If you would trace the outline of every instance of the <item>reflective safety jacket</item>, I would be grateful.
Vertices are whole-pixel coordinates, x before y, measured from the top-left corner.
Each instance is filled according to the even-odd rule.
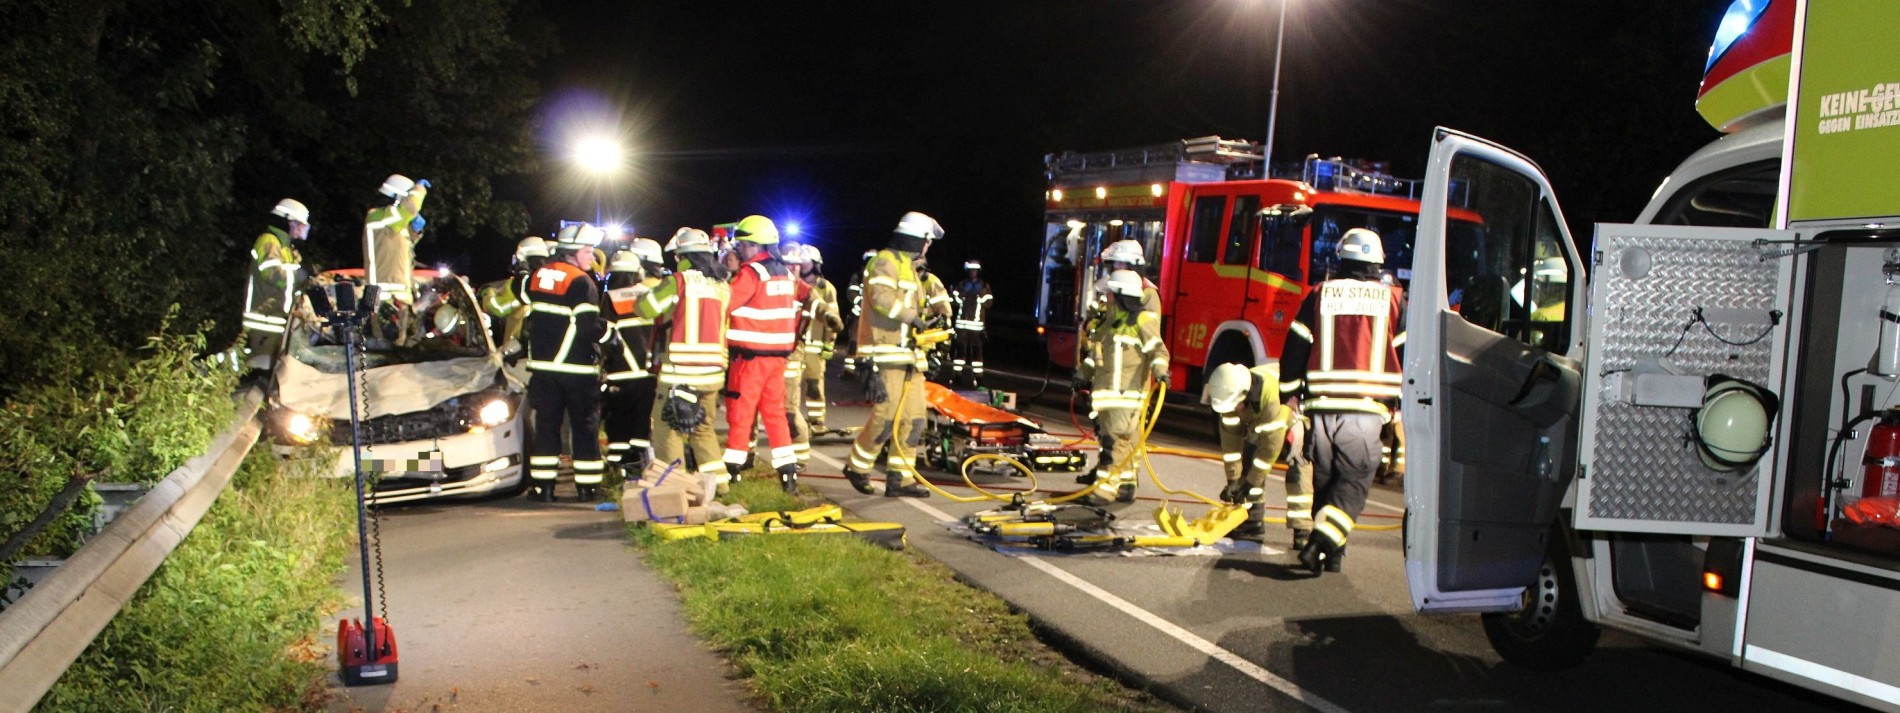
[[[605,377],[607,381],[626,381],[652,376],[652,346],[654,319],[638,315],[636,307],[641,298],[661,283],[660,277],[646,277],[635,286],[607,290],[603,312],[613,336],[604,359]]]
[[[923,287],[914,268],[915,254],[886,248],[877,252],[866,267],[863,292],[863,313],[857,322],[855,332],[858,357],[870,359],[883,366],[924,366],[922,355],[916,351],[911,326],[926,309]]]
[[[290,307],[294,303],[295,291],[299,285],[300,259],[287,233],[272,226],[258,237],[251,252],[252,266],[248,281],[243,324],[246,329],[279,334],[285,331]]]
[[[959,330],[981,331],[985,329],[987,312],[993,297],[988,283],[979,278],[966,280],[958,285],[953,293],[955,320],[953,326]]]
[[[365,273],[370,281],[380,286],[384,296],[399,299],[405,302],[414,301],[411,286],[415,244],[418,239],[409,225],[421,211],[429,189],[416,185],[408,195],[391,205],[378,206],[369,210],[366,216],[364,238]]]
[[[820,275],[810,286],[810,296],[804,303],[805,314],[801,317],[805,325],[801,348],[805,353],[822,355],[829,351],[837,337],[844,330],[836,288],[827,280]]]
[[[1094,411],[1140,408],[1150,376],[1168,371],[1170,355],[1161,337],[1159,311],[1146,308],[1147,304],[1158,303],[1158,296],[1144,292],[1144,309],[1132,313],[1123,309],[1118,301],[1110,300],[1104,303],[1102,313],[1090,327],[1084,356],[1077,368],[1077,375],[1091,383],[1091,401]]]
[[[1286,336],[1281,358],[1283,390],[1301,395],[1303,411],[1355,411],[1375,413],[1389,419],[1401,392],[1401,364],[1397,351],[1405,339],[1403,295],[1399,289],[1374,281],[1335,278],[1321,283],[1308,294]]]
[[[599,343],[605,330],[600,317],[597,289],[593,280],[584,269],[562,262],[550,262],[530,276],[528,293],[532,298],[531,312],[527,320],[529,351],[527,366],[528,370],[577,374],[597,374],[599,370]]]
[[[524,273],[487,283],[478,289],[477,299],[480,309],[492,320],[503,320],[504,325],[501,340],[496,346],[500,347],[509,340],[518,338],[529,310],[525,292],[529,275]]]
[[[726,335],[730,286],[692,268],[690,263],[681,260],[679,268],[671,277],[662,279],[654,289],[636,303],[635,309],[638,316],[654,320],[666,334],[666,343],[659,359],[659,382],[660,386],[687,385],[704,392],[724,387],[727,362]]]
[[[954,312],[953,299],[943,282],[933,273],[926,271],[921,275],[925,298],[925,315],[930,318],[944,320],[946,324]]]
[[[730,320],[726,337],[728,347],[732,356],[788,356],[796,350],[798,335],[799,300],[809,292],[809,287],[791,274],[785,264],[762,252],[741,264],[733,277],[730,293]]]
[[[1249,467],[1265,473],[1270,471],[1285,441],[1286,430],[1293,417],[1292,410],[1282,404],[1278,364],[1267,364],[1251,368],[1251,386],[1235,412],[1219,416],[1219,436],[1226,475],[1230,481],[1241,478]],[[1252,462],[1243,464],[1244,451],[1248,443],[1256,444]]]

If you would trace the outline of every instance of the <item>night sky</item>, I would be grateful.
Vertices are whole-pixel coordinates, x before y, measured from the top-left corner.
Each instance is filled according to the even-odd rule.
[[[593,217],[594,189],[578,181],[564,151],[586,126],[618,126],[633,155],[631,172],[602,189],[603,214],[628,220],[638,234],[663,241],[681,224],[702,227],[756,213],[801,221],[809,240],[825,250],[834,282],[857,267],[861,250],[882,243],[904,210],[922,210],[940,219],[948,232],[931,261],[948,280],[965,257],[983,258],[999,291],[999,312],[1027,312],[1040,237],[1044,154],[1066,150],[1099,150],[1209,135],[1258,141],[1265,134],[1277,4],[1272,0],[1016,0],[1007,2],[545,3],[561,30],[561,51],[541,72],[547,91],[538,133],[547,158],[543,174],[508,183],[530,207],[536,231],[552,231],[557,220]],[[1315,153],[1389,161],[1400,176],[1421,175],[1431,127],[1441,124],[1504,142],[1531,155],[1550,172],[1572,228],[1587,242],[1590,222],[1631,220],[1663,175],[1691,150],[1717,136],[1693,112],[1694,95],[1714,25],[1729,0],[1591,2],[1527,0],[1289,0],[1275,161]],[[506,246],[496,246],[495,266],[469,266],[477,276],[505,265]]]

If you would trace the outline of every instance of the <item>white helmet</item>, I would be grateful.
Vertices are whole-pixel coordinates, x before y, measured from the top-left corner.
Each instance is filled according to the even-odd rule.
[[[1770,428],[1779,401],[1772,393],[1753,383],[1717,375],[1709,378],[1701,407],[1694,416],[1694,423],[1698,454],[1703,463],[1712,470],[1723,472],[1743,471],[1753,467],[1770,447]]]
[[[868,262],[871,259],[877,254],[877,250],[873,249],[868,249],[862,254],[862,259]]]
[[[1145,252],[1140,242],[1132,239],[1127,239],[1111,243],[1102,253],[1100,257],[1102,262],[1122,262],[1137,266],[1145,266]]]
[[[1384,255],[1381,238],[1376,232],[1363,228],[1354,228],[1347,231],[1341,238],[1337,247],[1339,260],[1351,260],[1378,265],[1384,263]]]
[[[462,316],[460,310],[451,305],[445,304],[435,309],[432,318],[432,322],[436,334],[440,335],[453,333],[462,325]]]
[[[934,218],[919,212],[911,211],[903,215],[895,229],[895,233],[931,241],[941,239],[944,234],[943,228]]]
[[[699,253],[714,253],[713,245],[710,236],[704,231],[696,228],[682,227],[676,232],[665,248],[678,254]]]
[[[628,250],[617,250],[612,255],[608,264],[608,271],[614,273],[633,273],[642,271],[641,261],[638,255]]]
[[[415,188],[415,181],[399,174],[391,174],[383,183],[379,189],[380,194],[393,198],[401,198],[408,195]]]
[[[808,262],[814,265],[823,265],[823,257],[821,251],[811,244],[802,245],[802,249]]]
[[[1209,375],[1203,391],[1201,403],[1210,406],[1215,413],[1225,414],[1234,412],[1251,387],[1251,374],[1248,368],[1240,364],[1228,362],[1217,366]]]
[[[271,215],[283,217],[290,221],[309,224],[309,211],[305,205],[295,199],[285,198],[277,203],[271,211]]]
[[[528,236],[517,243],[517,247],[513,257],[516,262],[522,262],[534,257],[548,257],[551,253],[546,239],[536,236]]]
[[[629,249],[639,260],[658,264],[664,262],[663,252],[660,244],[656,241],[646,238],[635,238],[630,242]]]
[[[780,261],[786,264],[796,265],[809,264],[809,259],[804,250],[806,246],[799,244],[787,244],[781,246]]]
[[[558,233],[556,239],[556,248],[566,250],[577,250],[582,247],[593,247],[598,245],[604,237],[603,231],[595,226],[582,223],[566,225]]]
[[[1140,297],[1144,294],[1145,280],[1139,273],[1131,270],[1114,270],[1103,282],[1104,288],[1109,294]]]
[[[982,265],[980,261],[973,259],[965,262],[963,266],[965,270],[976,270],[980,271],[982,269]]]

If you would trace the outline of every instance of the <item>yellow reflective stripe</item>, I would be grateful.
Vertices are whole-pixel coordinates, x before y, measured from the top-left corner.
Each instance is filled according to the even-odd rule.
[[[869,278],[866,282],[867,285],[880,285],[890,287],[895,289],[898,288],[898,283],[893,278],[879,276]]]
[[[1309,328],[1301,322],[1295,321],[1289,327],[1290,332],[1297,335],[1309,343],[1313,341],[1313,335]]]
[[[1233,452],[1231,453],[1223,453],[1222,458],[1223,462],[1228,463],[1236,463],[1242,460],[1242,454],[1237,452]]]
[[[1318,514],[1319,518],[1323,519],[1345,533],[1350,533],[1354,528],[1354,521],[1342,510],[1330,504],[1321,508]]]
[[[1254,427],[1253,433],[1258,434],[1276,431],[1286,428],[1286,422],[1276,420],[1262,423]]]
[[[1392,339],[1392,347],[1396,349],[1397,348],[1403,346],[1406,340],[1406,333],[1401,332]]]
[[[1398,373],[1379,371],[1351,370],[1317,370],[1309,373],[1308,378],[1315,382],[1323,380],[1350,381],[1364,381],[1368,382],[1398,384],[1402,382],[1402,375]]]
[[[547,371],[578,374],[598,374],[597,367],[586,365],[580,365],[555,362],[530,360],[527,367],[531,371]]]
[[[1394,398],[1401,396],[1401,387],[1394,385],[1388,385],[1357,383],[1343,383],[1321,382],[1317,380],[1308,385],[1308,393],[1318,395],[1359,396]]]
[[[1347,535],[1339,530],[1331,524],[1326,522],[1321,522],[1316,524],[1314,531],[1319,534],[1324,535],[1336,545],[1345,545],[1347,540]]]

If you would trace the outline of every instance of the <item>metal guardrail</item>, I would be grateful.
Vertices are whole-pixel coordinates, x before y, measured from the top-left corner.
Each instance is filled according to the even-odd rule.
[[[193,528],[222,492],[258,437],[262,425],[256,417],[262,394],[254,389],[244,396],[232,425],[213,441],[207,452],[181,465],[20,599],[0,613],[0,692],[0,713],[29,712]]]

